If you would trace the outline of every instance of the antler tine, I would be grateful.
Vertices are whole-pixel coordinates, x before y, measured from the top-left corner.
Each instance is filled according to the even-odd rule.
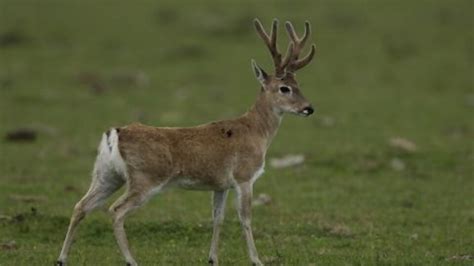
[[[279,21],[275,18],[272,22],[271,39],[272,47],[273,47],[276,52],[277,50],[277,41],[276,43],[277,38],[278,22]]]
[[[291,40],[296,43],[298,41],[298,37],[297,36],[294,28],[291,22],[287,21],[285,22],[285,26]]]
[[[301,45],[304,46],[307,40],[311,34],[311,27],[309,21],[305,21],[305,29],[304,34],[301,40]]]
[[[263,26],[260,21],[256,18],[254,21],[255,26],[258,33],[263,40],[273,56],[276,50],[276,30],[274,30],[276,27],[278,22],[274,21],[272,26],[272,30],[269,36],[264,29]]]
[[[288,65],[292,57],[292,52],[294,48],[294,43],[292,42],[291,41],[286,52],[285,58],[284,58],[282,63],[281,65],[284,70]]]
[[[263,39],[271,54],[274,62],[275,72],[276,76],[280,76],[284,73],[284,69],[287,63],[282,64],[282,55],[278,52],[277,43],[277,38],[278,20],[276,19],[273,20],[270,35],[267,34],[262,25],[260,21],[256,18],[254,22],[256,29],[261,38]],[[285,58],[285,63],[289,61]]]
[[[285,24],[287,32],[292,42],[293,46],[291,53],[289,57],[287,71],[293,72],[301,68],[309,63],[313,59],[315,52],[315,47],[313,43],[311,50],[308,55],[303,58],[299,60],[298,59],[303,48],[305,44],[311,33],[311,28],[309,22],[305,20],[305,29],[303,37],[301,38],[298,37],[294,28],[291,22],[287,21]]]
[[[315,48],[316,50],[315,44],[312,44],[311,47],[311,51],[303,58],[294,63],[292,68],[294,72],[295,71],[305,66],[310,62],[311,62],[315,54]]]
[[[260,21],[256,18],[254,20],[254,24],[257,32],[264,41],[266,45],[270,48],[270,41],[269,37],[266,33]]]

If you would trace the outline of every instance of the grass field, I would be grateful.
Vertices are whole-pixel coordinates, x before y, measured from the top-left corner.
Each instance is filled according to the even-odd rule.
[[[136,121],[158,126],[188,126],[241,115],[253,102],[259,89],[250,67],[251,57],[270,70],[271,62],[266,49],[253,30],[252,19],[257,16],[268,26],[272,18],[291,19],[301,31],[304,19],[312,22],[318,58],[297,75],[304,94],[317,107],[316,115],[306,119],[286,116],[267,157],[277,157],[289,154],[305,154],[304,165],[277,170],[268,166],[265,175],[256,183],[255,194],[266,193],[272,198],[271,204],[253,208],[253,222],[257,248],[264,263],[272,265],[472,265],[474,261],[474,86],[473,1],[297,1],[229,1],[225,4],[215,1],[120,1],[0,0],[0,198],[0,265],[52,265],[59,253],[73,207],[88,188],[91,170],[100,136],[106,129]],[[133,252],[141,265],[205,265],[211,237],[210,193],[173,190],[159,195],[128,218],[126,227]],[[105,208],[90,215],[81,225],[69,258],[70,265],[122,265],[123,261],[113,236],[111,222]],[[220,248],[220,262],[224,265],[249,265],[231,193]],[[8,141],[4,136],[19,128],[30,128],[38,133],[35,141]],[[388,142],[397,136],[417,144],[416,152],[392,147]],[[281,45],[286,45],[286,38],[281,27]]]

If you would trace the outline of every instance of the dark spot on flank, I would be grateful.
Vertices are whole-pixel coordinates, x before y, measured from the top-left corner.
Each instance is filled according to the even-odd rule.
[[[117,132],[118,135],[120,132],[120,128],[115,128],[115,129]]]
[[[229,138],[233,135],[233,131],[230,129],[221,128],[221,130],[220,130],[223,135],[228,138]]]
[[[251,128],[251,125],[248,123],[245,122],[243,123],[246,128],[249,129]],[[263,90],[263,87],[262,88]]]
[[[110,129],[105,132],[105,133],[107,137],[107,140],[110,136]]]

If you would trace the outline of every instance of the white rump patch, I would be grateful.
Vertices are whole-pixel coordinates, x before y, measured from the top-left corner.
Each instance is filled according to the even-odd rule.
[[[101,142],[99,146],[98,155],[96,160],[94,172],[99,176],[107,175],[106,172],[112,171],[120,176],[125,179],[127,176],[127,172],[126,165],[120,153],[118,144],[119,140],[117,131],[115,128],[110,130],[108,135],[105,133],[103,134]]]
[[[115,171],[120,175],[124,177],[128,176],[127,175],[127,172],[126,165],[120,153],[119,147],[118,145],[119,141],[118,134],[116,129],[112,129],[109,136],[109,143],[111,147],[111,160]]]

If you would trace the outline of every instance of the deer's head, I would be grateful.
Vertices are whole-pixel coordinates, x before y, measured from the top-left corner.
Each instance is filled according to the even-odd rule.
[[[310,103],[306,100],[301,91],[295,78],[295,72],[308,64],[313,59],[315,52],[315,45],[312,44],[310,52],[305,57],[300,59],[300,54],[310,34],[310,26],[309,22],[305,22],[305,31],[303,37],[299,38],[296,33],[292,24],[288,20],[285,24],[287,32],[290,38],[290,42],[285,57],[283,58],[277,47],[277,34],[278,20],[274,19],[272,25],[272,29],[270,35],[267,34],[259,20],[254,21],[257,32],[263,40],[271,53],[274,63],[275,73],[271,75],[268,74],[252,60],[252,66],[256,76],[262,87],[262,91],[271,103],[274,110],[280,113],[287,112],[304,116],[308,116],[312,114],[314,110]]]

